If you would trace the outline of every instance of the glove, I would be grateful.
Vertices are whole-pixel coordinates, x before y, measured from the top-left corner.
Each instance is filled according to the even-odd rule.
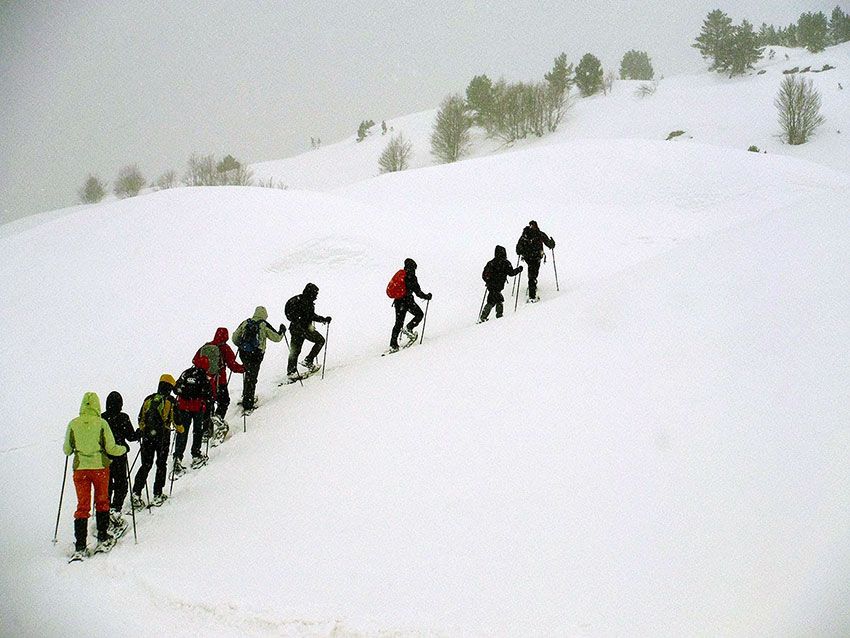
[[[281,323],[278,331],[280,334],[284,334],[286,330],[285,325],[282,323]]]
[[[185,432],[185,427],[181,425],[178,424],[174,426],[177,433],[182,434]]]
[[[425,299],[430,301],[431,300],[433,296],[432,293],[428,293],[425,295]]]
[[[518,265],[518,268],[519,272],[523,272],[524,268],[521,264],[519,267]]]
[[[552,241],[552,247],[550,248],[554,248],[555,246],[555,241],[553,237],[550,237],[551,243]]]
[[[331,323],[332,317],[328,316],[330,317],[326,317],[324,323],[328,324]]]

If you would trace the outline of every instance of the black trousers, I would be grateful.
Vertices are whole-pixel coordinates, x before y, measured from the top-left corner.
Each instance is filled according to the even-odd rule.
[[[217,390],[215,414],[222,419],[224,419],[230,404],[230,397],[227,382],[218,386]]]
[[[192,412],[182,412],[182,424],[185,428],[183,433],[177,433],[174,452],[174,458],[182,461],[188,441],[190,425],[192,430],[192,438],[191,453],[193,458],[201,455],[201,449],[203,434],[203,429],[207,419],[206,413],[202,412],[190,413]]]
[[[528,267],[528,294],[529,298],[536,298],[537,286],[537,281],[539,273],[541,261],[540,259],[530,259],[526,258],[526,262]]]
[[[311,325],[304,329],[290,325],[290,351],[288,360],[287,371],[288,375],[297,371],[297,361],[302,349],[304,341],[309,341],[314,344],[306,358],[309,361],[314,361],[318,355],[325,343],[324,337]]]
[[[241,358],[245,369],[243,380],[243,391],[242,398],[243,408],[249,409],[253,407],[256,401],[256,386],[261,365],[264,356],[264,352],[258,349],[256,352],[248,353],[240,351]]]
[[[167,461],[171,438],[170,430],[165,430],[162,435],[154,439],[143,438],[141,442],[141,449],[140,453],[141,463],[134,480],[133,487],[134,494],[140,495],[146,483],[150,471],[156,457],[156,469],[153,492],[155,497],[161,494],[166,481]]]
[[[422,310],[412,297],[404,297],[401,299],[395,300],[393,304],[395,308],[396,320],[392,331],[390,343],[391,347],[398,348],[398,337],[402,328],[406,314],[410,312],[412,316],[407,325],[408,330],[412,330],[422,321],[424,314]]]
[[[481,319],[487,319],[494,305],[496,309],[496,317],[501,319],[504,309],[504,297],[501,291],[492,290],[488,289],[488,293],[486,303],[482,311]]]
[[[122,508],[129,488],[128,483],[128,477],[127,454],[116,457],[111,457],[109,488],[110,508],[120,511]]]

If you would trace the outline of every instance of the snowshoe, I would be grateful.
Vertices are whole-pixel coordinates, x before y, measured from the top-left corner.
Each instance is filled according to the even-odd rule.
[[[537,303],[540,301],[540,297],[538,296],[536,297],[529,297],[526,299],[526,303]]]
[[[110,525],[109,532],[116,540],[122,537],[126,533],[129,528],[129,524],[126,520],[122,518],[118,524],[113,523]]]
[[[410,329],[404,329],[402,332],[408,339],[411,343],[416,341],[418,337],[418,333],[417,332]]]
[[[146,505],[140,496],[132,493],[131,500],[131,504],[133,509],[138,511],[139,510],[144,509]]]
[[[106,540],[99,540],[93,551],[93,554],[107,553],[113,549],[116,543],[116,538],[111,536],[107,536]]]
[[[86,550],[76,550],[71,556],[68,561],[69,564],[75,562],[82,562],[87,556]]]
[[[391,346],[389,349],[382,353],[382,356],[384,356],[398,352],[400,348],[397,346]]]
[[[186,470],[182,463],[179,459],[174,459],[173,466],[170,478],[173,480],[176,480],[182,477],[186,472]]]
[[[195,470],[200,468],[207,464],[208,460],[208,457],[204,455],[193,457],[193,460],[191,464],[191,469]]]
[[[216,416],[213,417],[214,431],[210,442],[212,447],[215,447],[221,444],[225,439],[229,431],[229,426],[225,420],[220,417]]]
[[[163,494],[158,494],[153,497],[150,502],[150,507],[160,507],[166,501],[168,497]]]

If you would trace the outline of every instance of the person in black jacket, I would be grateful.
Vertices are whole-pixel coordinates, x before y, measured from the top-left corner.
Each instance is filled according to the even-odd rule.
[[[478,322],[480,323],[488,320],[491,310],[495,305],[497,318],[502,318],[504,298],[502,292],[508,276],[515,276],[524,270],[522,265],[514,268],[507,258],[506,248],[496,245],[494,258],[486,264],[482,273],[482,277],[485,282],[487,290],[487,298]]]
[[[528,265],[528,293],[527,302],[535,302],[539,301],[537,294],[537,280],[541,261],[544,257],[543,245],[551,249],[555,248],[555,241],[540,230],[536,221],[532,220],[524,229],[516,245],[516,252]]]
[[[132,497],[133,508],[138,509],[144,506],[141,496],[142,491],[146,484],[149,473],[156,458],[156,470],[153,489],[153,496],[149,505],[160,506],[166,498],[162,491],[166,482],[167,462],[171,439],[171,431],[174,427],[174,403],[171,394],[176,382],[171,374],[162,374],[159,380],[157,392],[147,396],[144,400],[138,416],[141,438],[141,463],[134,480]],[[177,426],[178,434],[183,432],[183,426]]]
[[[214,399],[210,382],[208,377],[209,361],[205,356],[197,357],[197,364],[184,371],[176,382],[175,393],[177,400],[178,418],[180,425],[186,429],[176,435],[173,457],[173,474],[176,479],[185,471],[182,461],[188,441],[188,426],[192,424],[192,435],[191,454],[193,458],[192,467],[196,469],[204,465],[208,459],[201,450],[203,431],[210,414]]]
[[[306,357],[301,363],[307,368],[309,373],[313,373],[320,367],[315,361],[325,342],[324,337],[315,330],[314,322],[329,324],[332,318],[319,316],[315,311],[315,303],[319,290],[315,284],[308,283],[301,294],[293,297],[288,300],[285,307],[285,313],[290,322],[290,349],[287,368],[287,373],[290,380],[298,379],[297,364],[305,339],[314,345]]]
[[[418,335],[413,329],[423,320],[423,311],[414,300],[414,294],[422,299],[428,300],[432,299],[432,293],[423,293],[416,275],[417,264],[413,259],[409,258],[404,260],[405,281],[405,292],[404,296],[392,302],[395,308],[396,320],[391,335],[390,348],[391,352],[399,348],[398,341],[399,334],[403,332],[411,343],[416,340]],[[405,329],[403,329],[404,320],[408,311],[412,316]]]
[[[108,423],[116,444],[129,448],[126,441],[138,441],[141,433],[134,428],[128,415],[122,411],[123,407],[123,399],[120,393],[113,390],[106,398],[106,411],[100,416]],[[110,522],[114,525],[122,525],[121,511],[128,492],[128,476],[127,453],[119,456],[110,456],[110,471],[109,476]]]

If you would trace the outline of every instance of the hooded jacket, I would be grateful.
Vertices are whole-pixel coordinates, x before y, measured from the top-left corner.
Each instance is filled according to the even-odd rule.
[[[208,376],[208,361],[206,357],[200,356],[197,364],[182,373],[176,383],[175,390],[179,410],[191,413],[203,413],[207,411],[208,403],[213,400],[212,388]]]
[[[312,322],[326,322],[326,318],[316,314],[315,309],[315,303],[318,293],[318,289],[313,283],[308,283],[301,294],[293,297],[289,299],[286,305],[287,309],[287,316],[290,320],[290,331],[302,332],[307,330]]]
[[[517,275],[520,271],[520,267],[514,268],[507,258],[506,248],[496,245],[494,258],[487,263],[482,273],[482,277],[486,284],[487,289],[492,291],[499,292],[503,290],[507,277]]]
[[[408,258],[404,260],[405,280],[405,288],[406,292],[402,300],[407,301],[412,299],[414,294],[422,299],[426,299],[427,297],[422,291],[416,275],[417,264],[413,259]]]
[[[106,403],[106,410],[100,415],[108,424],[117,445],[126,446],[127,441],[135,441],[139,439],[140,433],[134,428],[128,415],[122,411],[123,407],[123,399],[120,393],[113,391],[107,396]]]
[[[268,313],[265,307],[261,306],[257,306],[251,319],[255,322],[259,324],[258,336],[259,342],[259,351],[265,352],[267,339],[273,342],[280,342],[283,337],[283,333],[278,332],[267,323]],[[241,342],[248,320],[244,320],[237,328],[233,335],[233,342],[238,345]]]
[[[217,347],[219,352],[218,363],[218,369],[208,371],[213,387],[214,393],[218,385],[227,385],[227,367],[237,373],[244,373],[244,368],[236,359],[236,355],[230,347],[227,342],[229,338],[229,333],[226,327],[219,327],[216,331],[214,339],[203,346],[197,352],[193,359],[193,365],[197,366],[202,355],[202,351],[208,346]]]
[[[538,260],[542,259],[544,245],[552,250],[556,243],[537,227],[536,222],[531,222],[524,228],[516,246],[516,253],[526,261],[531,260]]]
[[[127,447],[116,444],[108,423],[101,417],[100,402],[96,392],[86,392],[83,397],[78,417],[70,421],[67,429],[63,448],[67,457],[74,453],[73,470],[104,469],[110,465],[109,455],[120,456],[128,451]]]

